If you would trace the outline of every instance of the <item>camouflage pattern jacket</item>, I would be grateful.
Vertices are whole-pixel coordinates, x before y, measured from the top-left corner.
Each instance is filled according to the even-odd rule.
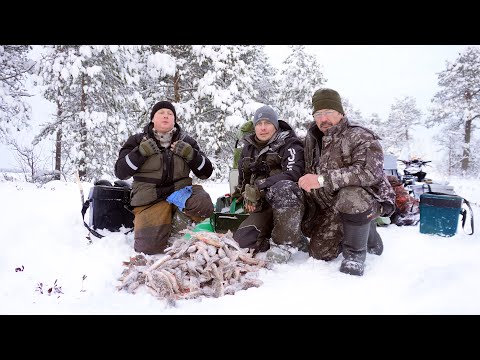
[[[133,176],[131,199],[131,206],[142,206],[163,200],[175,191],[192,184],[192,179],[189,175],[191,170],[199,179],[208,179],[214,170],[211,162],[204,153],[200,150],[197,142],[183,131],[178,124],[175,124],[176,129],[171,142],[182,140],[190,144],[194,151],[193,159],[187,163],[183,158],[175,154],[168,148],[163,148],[153,134],[153,123],[150,123],[144,128],[144,132],[130,136],[119,152],[119,156],[115,165],[115,174],[119,179],[124,180]],[[160,154],[154,154],[146,158],[139,153],[138,146],[142,140],[151,138],[155,140],[160,150]]]
[[[282,180],[289,180],[295,182],[304,174],[305,163],[304,162],[303,145],[300,139],[296,135],[292,128],[284,120],[279,120],[279,129],[265,146],[260,146],[255,139],[255,134],[245,136],[243,140],[244,144],[238,164],[239,172],[239,181],[235,192],[242,193],[245,189],[245,184],[256,184],[260,190],[266,190],[274,184]]]
[[[390,204],[391,211],[382,216],[389,216],[394,212],[395,194],[383,170],[383,151],[377,135],[370,130],[355,124],[350,123],[346,116],[337,125],[328,129],[326,134],[321,133],[314,121],[309,127],[305,141],[305,159],[306,173],[322,174],[325,180],[324,187],[312,190],[307,196],[313,197],[316,203],[323,209],[331,207],[334,203],[334,199],[339,189],[349,186],[357,186],[361,187],[371,194],[375,200],[382,204],[386,203]]]

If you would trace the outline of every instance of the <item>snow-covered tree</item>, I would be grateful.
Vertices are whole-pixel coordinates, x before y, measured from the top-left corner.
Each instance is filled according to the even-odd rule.
[[[114,163],[118,155],[119,146],[131,132],[135,130],[137,122],[135,120],[140,111],[141,97],[136,89],[139,79],[138,73],[141,68],[137,46],[96,46],[92,45],[84,46],[55,45],[44,47],[44,56],[37,66],[37,82],[42,87],[45,98],[55,103],[57,107],[57,114],[51,123],[45,125],[35,141],[55,133],[57,144],[57,160],[61,157],[58,153],[61,149],[67,149],[60,144],[68,144],[68,152],[65,157],[69,157],[74,168],[78,169],[82,179],[89,180],[100,177],[105,174],[113,174]],[[60,172],[60,164],[56,164],[56,170]]]
[[[176,105],[177,116],[181,122],[185,117],[183,108],[181,102],[185,102],[184,97],[186,92],[188,92],[188,84],[179,81],[180,76],[185,73],[184,67],[191,57],[191,45],[170,46],[166,45],[151,45],[149,46],[142,46],[141,55],[141,61],[144,65],[140,78],[139,85],[143,100],[144,110],[139,119],[138,127],[143,128],[150,120],[150,110],[157,102],[165,100],[172,102]]]
[[[396,154],[404,153],[405,154],[411,154],[411,150],[413,147],[413,127],[421,124],[422,113],[417,107],[415,98],[408,96],[404,96],[400,98],[396,98],[394,104],[392,104],[387,123],[388,131],[383,131],[383,143],[386,149],[390,152]]]
[[[284,62],[279,78],[279,86],[280,92],[276,102],[280,117],[284,119],[299,133],[304,133],[307,125],[313,121],[312,114],[312,97],[315,91],[320,88],[326,81],[316,57],[313,55],[306,53],[304,45],[290,45],[291,52]]]
[[[203,75],[196,83],[192,95],[195,100],[194,106],[196,110],[195,117],[195,133],[200,134],[202,147],[212,156],[215,165],[213,178],[222,179],[232,166],[233,153],[231,151],[232,137],[237,129],[231,129],[225,119],[230,116],[235,116],[247,119],[254,110],[257,92],[254,88],[254,70],[252,65],[245,62],[244,58],[253,50],[251,46],[230,45],[226,46],[215,45],[211,46],[210,45],[193,46],[193,51],[196,56],[196,61],[204,71]]]
[[[200,146],[214,162],[214,178],[224,178],[232,164],[234,139],[237,129],[230,126],[226,119],[233,116],[239,118],[247,119],[253,111],[255,99],[259,93],[260,86],[268,96],[267,87],[259,80],[266,79],[268,74],[259,72],[261,61],[251,61],[259,51],[258,47],[250,46],[164,45],[144,46],[143,55],[148,75],[141,78],[141,92],[149,109],[159,100],[170,100],[176,107],[178,124],[188,133],[196,138]],[[144,117],[144,126],[150,118]],[[154,64],[161,65],[154,68]]]
[[[380,117],[377,113],[372,113],[371,115],[364,120],[366,126],[373,131],[380,137],[383,138],[385,134],[385,123]]]
[[[437,164],[437,169],[442,172],[450,176],[460,172],[459,170],[461,166],[462,156],[462,148],[457,145],[457,144],[462,142],[462,134],[458,130],[454,121],[450,122],[452,123],[443,124],[440,133],[434,136],[433,139],[441,148],[445,152],[446,156],[443,156],[443,161]]]
[[[441,90],[437,92],[432,100],[433,106],[429,117],[427,120],[426,125],[430,127],[442,123],[447,123],[454,124],[454,128],[458,130],[464,139],[456,145],[462,148],[461,171],[466,176],[469,172],[471,162],[476,160],[477,154],[471,150],[471,143],[473,132],[477,128],[476,124],[480,115],[480,48],[476,47],[467,47],[459,56],[454,63],[446,62],[446,69],[438,74],[438,84]]]
[[[350,121],[357,124],[368,127],[365,120],[364,120],[360,110],[354,107],[354,106],[347,97],[343,96],[342,99],[342,106],[345,112],[345,114],[349,120]]]
[[[18,132],[29,126],[29,122],[31,109],[29,104],[25,100],[29,95],[25,87],[28,73],[35,64],[28,57],[29,45],[0,45],[0,141],[5,143]]]
[[[249,51],[245,55],[243,60],[252,66],[253,70],[253,86],[257,93],[254,101],[267,105],[274,106],[275,104],[276,97],[279,91],[279,84],[276,78],[277,70],[270,65],[268,57],[265,52],[265,46],[261,45],[249,47]]]

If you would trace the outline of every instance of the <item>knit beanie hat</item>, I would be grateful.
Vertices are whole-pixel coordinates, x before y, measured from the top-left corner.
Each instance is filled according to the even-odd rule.
[[[261,120],[266,120],[272,123],[277,130],[279,129],[278,117],[276,113],[271,107],[267,106],[263,106],[256,110],[253,121],[254,126],[255,125]]]
[[[335,110],[343,114],[345,114],[342,104],[340,96],[338,92],[334,90],[325,88],[326,89],[320,89],[315,92],[312,98],[313,109],[313,113],[319,110],[326,109],[330,109]]]
[[[174,115],[174,119],[175,123],[177,119],[176,112],[176,111],[173,105],[173,104],[168,101],[160,101],[154,105],[151,112],[150,119],[152,120],[156,112],[161,109],[164,108],[168,109],[172,111]]]

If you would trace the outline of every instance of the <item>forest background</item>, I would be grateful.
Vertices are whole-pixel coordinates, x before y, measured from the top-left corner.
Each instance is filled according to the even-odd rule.
[[[299,136],[303,137],[311,120],[311,96],[316,89],[330,86],[317,56],[309,52],[304,45],[288,45],[289,53],[279,67],[273,66],[264,45],[37,45],[0,45],[0,142],[11,151],[15,158],[15,166],[2,172],[23,172],[26,181],[42,183],[55,179],[73,180],[77,169],[82,181],[93,181],[100,178],[111,177],[120,146],[131,134],[141,131],[148,122],[150,109],[158,100],[167,99],[176,105],[179,125],[193,135],[214,164],[213,180],[225,181],[233,162],[233,151],[239,126],[252,117],[255,110],[262,104],[270,104],[293,127]],[[342,94],[345,110],[350,119],[366,126],[380,134],[385,152],[401,158],[435,155],[443,160],[435,163],[435,171],[446,176],[478,177],[480,170],[478,120],[480,113],[480,46],[466,46],[454,61],[445,61],[445,68],[436,74],[438,90],[432,98],[428,111],[421,111],[414,96],[402,95],[393,102],[386,117],[376,113],[364,114],[349,99],[349,94]],[[39,123],[32,122],[31,98],[38,95],[49,104],[48,115]],[[414,136],[422,127],[429,135],[429,141],[420,144]],[[426,153],[424,145],[431,140],[435,146]]]

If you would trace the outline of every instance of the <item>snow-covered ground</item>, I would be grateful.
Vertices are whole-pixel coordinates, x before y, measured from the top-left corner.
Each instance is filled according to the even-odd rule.
[[[400,227],[393,225],[378,228],[386,247],[382,256],[367,255],[365,274],[361,277],[345,275],[338,271],[342,256],[331,262],[316,260],[303,253],[295,253],[289,263],[260,270],[257,278],[264,282],[260,287],[239,291],[234,295],[227,295],[217,298],[203,298],[177,301],[173,307],[145,292],[134,294],[116,290],[117,280],[123,268],[122,262],[135,255],[133,248],[133,234],[103,231],[105,238],[99,239],[92,236],[92,244],[86,237],[88,233],[82,222],[80,193],[76,182],[54,181],[39,187],[32,183],[4,181],[2,176],[0,187],[3,203],[0,212],[2,227],[2,250],[0,254],[0,314],[480,314],[480,260],[480,235],[467,235],[460,226],[455,237],[421,234],[418,226]],[[480,196],[478,180],[449,179],[457,194],[470,200],[475,214],[479,213]],[[203,183],[213,200],[229,192],[229,183],[213,183]],[[92,184],[83,183],[86,196]]]

